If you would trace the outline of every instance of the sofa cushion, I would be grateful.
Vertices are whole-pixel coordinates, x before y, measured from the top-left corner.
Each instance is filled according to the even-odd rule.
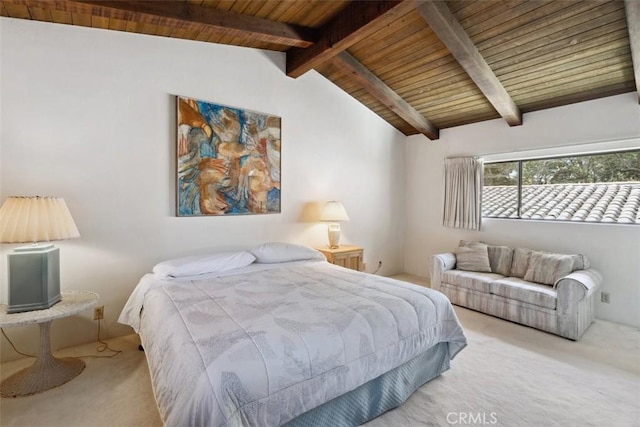
[[[490,293],[490,284],[494,281],[505,277],[498,274],[492,273],[485,273],[455,270],[449,270],[442,273],[441,282],[485,293]]]
[[[489,262],[490,264],[491,272],[500,274],[506,276],[510,276],[513,254],[513,249],[507,246],[497,246],[487,245]],[[474,243],[466,240],[460,240],[459,246],[467,246]]]
[[[588,259],[585,255],[581,254],[570,255],[573,259],[573,266],[572,271],[587,269],[590,267],[590,263]]]
[[[515,248],[514,250],[513,259],[511,267],[510,276],[519,278],[523,278],[526,273],[528,266],[530,257],[533,252],[533,250],[521,248]]]
[[[454,251],[456,258],[456,268],[460,270],[479,272],[491,272],[491,269],[489,261],[487,244],[482,243],[470,243],[466,245],[457,247]]]
[[[513,259],[509,276],[523,278],[527,272],[529,265],[530,255],[536,251],[524,248],[516,248],[513,252]],[[573,265],[570,272],[586,269],[590,267],[590,263],[587,257],[582,254],[576,254],[572,255],[568,255],[573,259]],[[559,256],[563,254],[555,254]],[[490,251],[489,253],[491,257]]]
[[[492,272],[500,274],[506,276],[510,276],[511,269],[513,256],[513,249],[509,247],[505,246],[494,246],[488,245],[488,252],[489,260]]]
[[[490,293],[492,294],[546,308],[552,309],[556,309],[557,297],[557,292],[552,288],[547,286],[529,282],[515,277],[508,277],[493,281],[490,285]]]
[[[552,286],[559,280],[572,272],[575,260],[572,255],[538,252],[537,251],[532,253],[529,259],[528,267],[524,276],[524,280]]]

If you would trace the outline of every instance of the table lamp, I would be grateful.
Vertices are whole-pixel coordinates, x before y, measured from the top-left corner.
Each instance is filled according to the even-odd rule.
[[[52,306],[61,300],[60,291],[59,249],[51,244],[39,245],[38,242],[68,239],[79,237],[79,232],[63,199],[50,197],[8,197],[0,209],[0,243],[34,243],[30,245],[17,248],[8,254],[9,287],[7,312],[11,313],[45,309]]]
[[[341,201],[329,201],[325,206],[320,219],[323,221],[330,221],[328,228],[329,248],[334,249],[339,248],[340,232],[340,226],[338,221],[349,221],[349,218]]]

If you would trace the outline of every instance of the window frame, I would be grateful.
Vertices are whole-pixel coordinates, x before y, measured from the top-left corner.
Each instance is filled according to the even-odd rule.
[[[516,211],[517,217],[507,217],[485,216],[484,209],[481,210],[482,220],[506,220],[529,221],[538,221],[568,223],[574,223],[610,225],[627,225],[638,226],[640,223],[603,222],[601,221],[575,221],[563,219],[527,218],[522,218],[522,198],[523,176],[523,163],[531,161],[552,160],[581,157],[590,157],[611,154],[621,154],[635,152],[640,153],[640,148],[623,148],[623,149],[571,154],[563,154],[534,157],[514,158],[507,160],[483,161],[483,176],[484,174],[484,168],[488,165],[506,163],[517,163],[518,174],[517,191],[517,207]],[[482,186],[484,195],[484,177]],[[579,183],[563,183],[566,184],[581,184]],[[591,183],[581,183],[585,185]]]

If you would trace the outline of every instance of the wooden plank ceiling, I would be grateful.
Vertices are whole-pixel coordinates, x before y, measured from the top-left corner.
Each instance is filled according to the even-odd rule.
[[[436,140],[440,129],[502,117],[509,126],[522,125],[522,113],[628,92],[640,92],[640,0],[507,0],[405,1],[242,0],[127,1],[1,0],[0,15],[8,17],[249,47],[286,52],[287,58],[286,74],[295,79],[313,68],[347,92],[406,135],[421,133]]]

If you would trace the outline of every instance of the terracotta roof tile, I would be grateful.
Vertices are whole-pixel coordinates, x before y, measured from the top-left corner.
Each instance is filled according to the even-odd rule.
[[[523,186],[521,218],[532,219],[561,220],[611,223],[640,224],[640,182],[628,182],[624,183],[568,184],[534,185]],[[483,191],[483,216],[498,218],[517,218],[517,186],[486,186]]]

